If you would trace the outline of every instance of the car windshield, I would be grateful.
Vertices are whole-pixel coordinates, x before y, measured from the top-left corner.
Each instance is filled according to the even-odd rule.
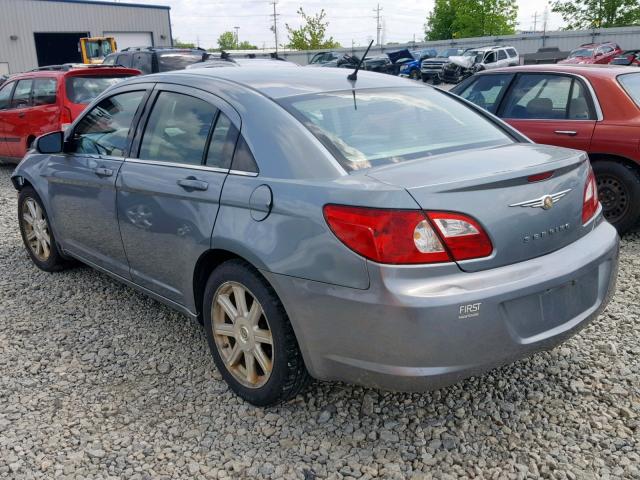
[[[486,118],[460,102],[434,89],[422,87],[396,89],[369,89],[356,92],[352,90],[290,97],[280,100],[281,105],[302,122],[325,146],[347,171],[352,171],[411,160],[446,152],[508,144],[514,141],[508,134]],[[438,128],[428,128],[436,124]]]
[[[202,61],[203,57],[202,53],[194,52],[160,52],[158,55],[158,61],[159,71],[162,72],[185,69],[189,65]]]
[[[585,57],[592,57],[593,55],[594,49],[582,48],[580,49],[576,49],[571,51],[568,58]]]
[[[109,87],[117,83],[131,75],[120,75],[118,76],[71,76],[66,79],[66,95],[70,102],[78,104],[88,104],[100,94]]]
[[[625,90],[632,98],[640,108],[640,73],[632,73],[618,76],[618,80]]]

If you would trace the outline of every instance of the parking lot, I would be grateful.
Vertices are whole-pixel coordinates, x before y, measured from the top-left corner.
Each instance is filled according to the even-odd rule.
[[[290,403],[266,410],[250,406],[232,393],[216,371],[199,324],[85,266],[57,274],[43,273],[30,262],[21,241],[16,220],[16,196],[9,179],[13,167],[2,166],[0,176],[0,362],[0,477],[11,478],[352,478],[640,478],[640,360],[639,291],[640,235],[634,232],[623,239],[617,294],[600,319],[561,347],[442,390],[423,394],[393,394],[334,383],[316,383]]]

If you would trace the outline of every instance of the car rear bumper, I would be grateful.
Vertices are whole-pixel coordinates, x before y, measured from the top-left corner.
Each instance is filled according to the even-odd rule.
[[[542,350],[552,348],[577,332],[597,316],[606,305],[614,290],[618,264],[619,239],[615,229],[603,221],[583,238],[556,252],[520,263],[484,271],[469,273],[462,272],[454,265],[440,266],[438,275],[425,274],[426,267],[398,267],[370,264],[371,287],[366,290],[351,289],[292,277],[263,272],[279,294],[290,317],[310,373],[320,380],[336,380],[391,390],[422,391],[441,387]]]

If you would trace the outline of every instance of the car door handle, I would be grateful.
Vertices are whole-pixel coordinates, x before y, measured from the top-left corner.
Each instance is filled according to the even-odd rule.
[[[197,179],[192,177],[188,177],[190,178],[182,179],[178,180],[177,183],[178,185],[186,190],[197,190],[206,191],[208,188],[208,183]]]
[[[554,133],[558,135],[574,136],[578,135],[576,131],[566,130],[556,130]]]
[[[18,115],[19,118],[23,118],[25,117],[25,113],[23,112],[19,112]]]
[[[113,175],[113,170],[108,168],[100,167],[98,167],[94,169],[95,174],[101,177],[109,177]]]

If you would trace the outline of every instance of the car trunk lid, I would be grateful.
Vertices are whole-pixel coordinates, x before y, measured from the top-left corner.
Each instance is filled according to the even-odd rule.
[[[467,271],[477,271],[515,263],[550,253],[575,241],[586,232],[582,227],[582,212],[584,189],[589,167],[584,152],[532,144],[514,144],[498,148],[469,150],[436,156],[430,158],[391,165],[370,170],[367,175],[385,183],[405,188],[424,211],[446,211],[463,213],[476,219],[490,237],[494,248],[491,257],[458,262],[461,269]],[[537,177],[550,172],[550,177],[540,181]]]

